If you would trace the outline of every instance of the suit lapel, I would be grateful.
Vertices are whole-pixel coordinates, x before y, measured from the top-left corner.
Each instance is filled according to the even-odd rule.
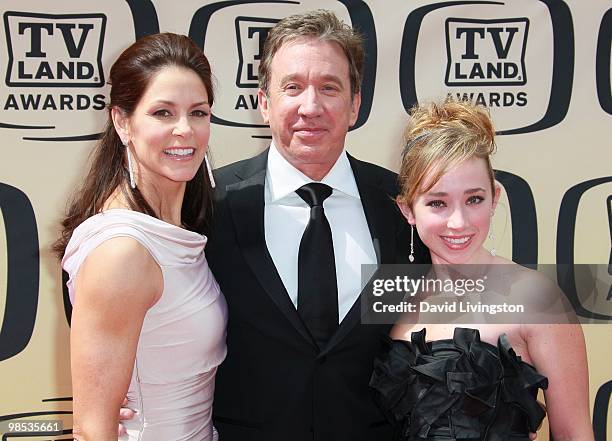
[[[377,263],[394,263],[396,246],[394,222],[395,213],[392,211],[393,207],[387,198],[392,198],[381,186],[382,184],[369,174],[361,162],[348,155],[360,195],[362,204],[377,258]],[[325,348],[319,356],[323,356],[333,349],[361,320],[361,294],[347,314]]]
[[[393,211],[396,208],[390,202],[392,196],[382,187],[382,183],[364,170],[364,165],[359,161],[349,155],[349,161],[353,170],[360,195],[366,219],[377,256],[378,263],[394,263],[396,258],[396,230],[392,227],[397,214]]]
[[[238,244],[247,262],[260,284],[284,315],[305,339],[316,345],[299,316],[283,284],[267,248],[265,241],[264,216],[264,189],[267,159],[267,150],[251,160],[248,167],[239,176],[242,180],[227,187],[227,198],[236,231]]]

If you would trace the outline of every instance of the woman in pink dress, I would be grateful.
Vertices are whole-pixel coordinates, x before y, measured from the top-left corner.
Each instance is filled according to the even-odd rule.
[[[125,396],[137,416],[126,424],[127,433],[120,439],[139,440],[212,440],[215,434],[211,419],[215,371],[226,355],[225,334],[227,315],[225,301],[209,268],[204,253],[212,206],[212,174],[205,158],[208,147],[213,92],[210,65],[202,52],[187,36],[166,33],[148,36],[135,42],[120,55],[110,70],[109,122],[93,155],[90,170],[69,208],[61,238],[55,246],[70,277],[68,287],[72,303],[71,354],[75,440],[116,440],[119,410]]]

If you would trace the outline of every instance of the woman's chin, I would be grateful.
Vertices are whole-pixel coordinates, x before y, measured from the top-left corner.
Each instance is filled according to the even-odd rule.
[[[491,257],[487,250],[481,246],[479,249],[464,249],[459,251],[455,250],[447,250],[438,254],[432,253],[432,263],[435,264],[458,265],[467,264],[487,264]]]

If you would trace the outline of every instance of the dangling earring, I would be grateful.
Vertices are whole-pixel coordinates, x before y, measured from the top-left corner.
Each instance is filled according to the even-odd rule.
[[[414,227],[411,223],[410,228],[411,226],[411,232],[410,251],[410,255],[408,256],[409,260],[411,263],[414,262],[415,258],[414,257]]]
[[[490,230],[488,237],[489,239],[492,243],[492,247],[490,250],[490,252],[491,256],[495,257],[496,255],[496,251],[495,247],[493,243],[495,239],[494,233],[491,231]]]
[[[216,184],[213,175],[212,170],[208,157],[208,149],[205,155],[205,162],[209,178],[211,185],[212,188],[216,188]]]
[[[496,251],[494,242],[495,240],[495,236],[491,226],[490,225],[490,230],[488,236],[489,241],[490,239],[491,244],[492,248],[491,246],[490,252],[491,256],[495,257],[496,255]],[[493,218],[494,212],[492,209],[490,214],[491,218]]]
[[[133,170],[131,153],[127,142],[123,142],[124,147],[125,145],[128,164],[128,169],[130,181],[130,185],[132,189],[136,188],[135,178],[134,177]]]

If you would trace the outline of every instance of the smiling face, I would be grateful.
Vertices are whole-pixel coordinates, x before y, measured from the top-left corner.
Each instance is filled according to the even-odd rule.
[[[148,87],[131,115],[127,117],[118,108],[113,108],[112,115],[116,130],[123,141],[129,140],[129,147],[134,154],[137,187],[142,188],[151,185],[155,188],[178,183],[182,185],[194,177],[203,160],[207,149],[210,132],[210,109],[206,88],[196,73],[186,68],[170,66],[161,69],[150,81]]]
[[[499,199],[500,189],[496,185],[494,194],[492,193],[491,182],[485,160],[480,158],[471,158],[461,163],[447,172],[426,192],[419,191],[411,205],[399,203],[400,209],[410,224],[415,225],[420,237],[431,253],[432,264],[453,264],[486,263],[492,258],[483,245],[488,235],[492,213]],[[427,189],[428,178],[425,178],[423,187]]]
[[[270,125],[274,143],[283,157],[301,172],[315,180],[321,180],[333,166],[343,150],[346,135],[350,126],[354,124],[357,118],[360,104],[360,94],[351,95],[348,60],[338,44],[311,38],[302,38],[284,44],[274,55],[271,65],[271,72],[268,97],[261,89],[259,93],[259,105],[265,122]]]

